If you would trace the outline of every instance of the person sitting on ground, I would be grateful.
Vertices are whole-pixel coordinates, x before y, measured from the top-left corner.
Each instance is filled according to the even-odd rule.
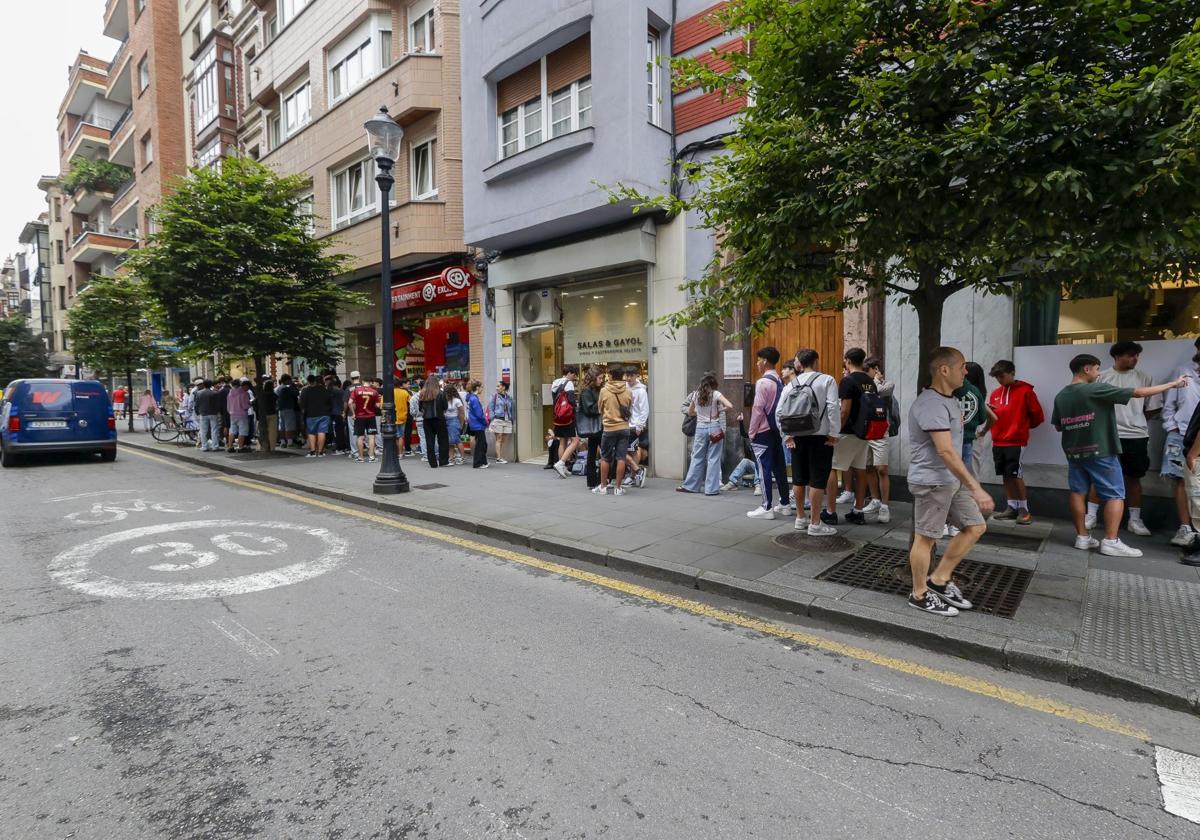
[[[738,424],[740,441],[742,449],[742,458],[732,471],[726,483],[720,488],[724,491],[732,491],[740,489],[741,482],[746,473],[752,473],[756,496],[761,494],[761,489],[758,485],[757,465],[753,457],[753,452],[751,448],[744,421],[744,414],[739,414],[737,418]]]
[[[1086,551],[1098,547],[1102,555],[1124,557],[1142,557],[1142,551],[1125,544],[1117,537],[1125,506],[1125,485],[1119,457],[1120,443],[1114,406],[1128,404],[1132,399],[1152,397],[1172,389],[1185,387],[1189,379],[1185,376],[1161,385],[1135,388],[1121,387],[1099,381],[1101,360],[1090,354],[1079,354],[1070,361],[1071,382],[1056,395],[1051,422],[1062,434],[1062,446],[1068,462],[1068,478],[1071,511],[1076,530],[1075,548]],[[1104,539],[1099,542],[1092,537],[1086,523],[1086,497],[1092,487],[1103,504]]]

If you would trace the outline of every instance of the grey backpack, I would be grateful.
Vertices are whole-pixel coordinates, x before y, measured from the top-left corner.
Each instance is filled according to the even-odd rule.
[[[783,436],[809,436],[817,433],[821,426],[825,406],[818,398],[811,384],[819,374],[814,372],[802,383],[798,378],[780,399],[776,413],[780,432]]]

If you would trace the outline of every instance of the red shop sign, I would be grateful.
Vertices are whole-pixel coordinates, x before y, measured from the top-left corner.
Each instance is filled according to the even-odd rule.
[[[472,277],[461,267],[453,266],[445,269],[438,275],[407,283],[393,285],[391,292],[391,303],[394,310],[434,304],[446,303],[464,299],[468,297]]]

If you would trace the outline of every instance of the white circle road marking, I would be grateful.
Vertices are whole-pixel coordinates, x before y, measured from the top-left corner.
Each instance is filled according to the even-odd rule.
[[[298,583],[328,572],[343,562],[348,552],[347,542],[326,529],[279,522],[220,520],[203,520],[190,522],[175,522],[137,528],[102,536],[60,553],[49,565],[49,575],[58,583],[93,596],[158,600],[180,600],[223,597],[244,594]],[[228,578],[188,583],[168,583],[144,581],[127,581],[95,571],[89,564],[102,552],[111,547],[167,533],[174,534],[193,529],[211,532],[237,529],[285,531],[309,535],[324,544],[324,552],[315,560],[296,563],[270,570]]]

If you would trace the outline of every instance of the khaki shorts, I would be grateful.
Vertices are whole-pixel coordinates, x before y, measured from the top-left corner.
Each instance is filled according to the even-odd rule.
[[[500,419],[495,419],[490,422],[489,429],[495,434],[511,434],[513,431],[513,424],[510,420]]]
[[[889,442],[887,437],[868,442],[869,452],[870,453],[869,462],[870,466],[888,466],[889,460]]]
[[[869,449],[869,442],[861,439],[850,432],[839,438],[834,450],[832,468],[838,471],[845,471],[852,468],[861,469],[866,469]]]
[[[944,485],[924,485],[910,484],[909,489],[914,501],[915,533],[935,540],[942,536],[944,527],[947,523],[960,529],[978,525],[985,525],[985,520],[973,495],[958,482]]]

